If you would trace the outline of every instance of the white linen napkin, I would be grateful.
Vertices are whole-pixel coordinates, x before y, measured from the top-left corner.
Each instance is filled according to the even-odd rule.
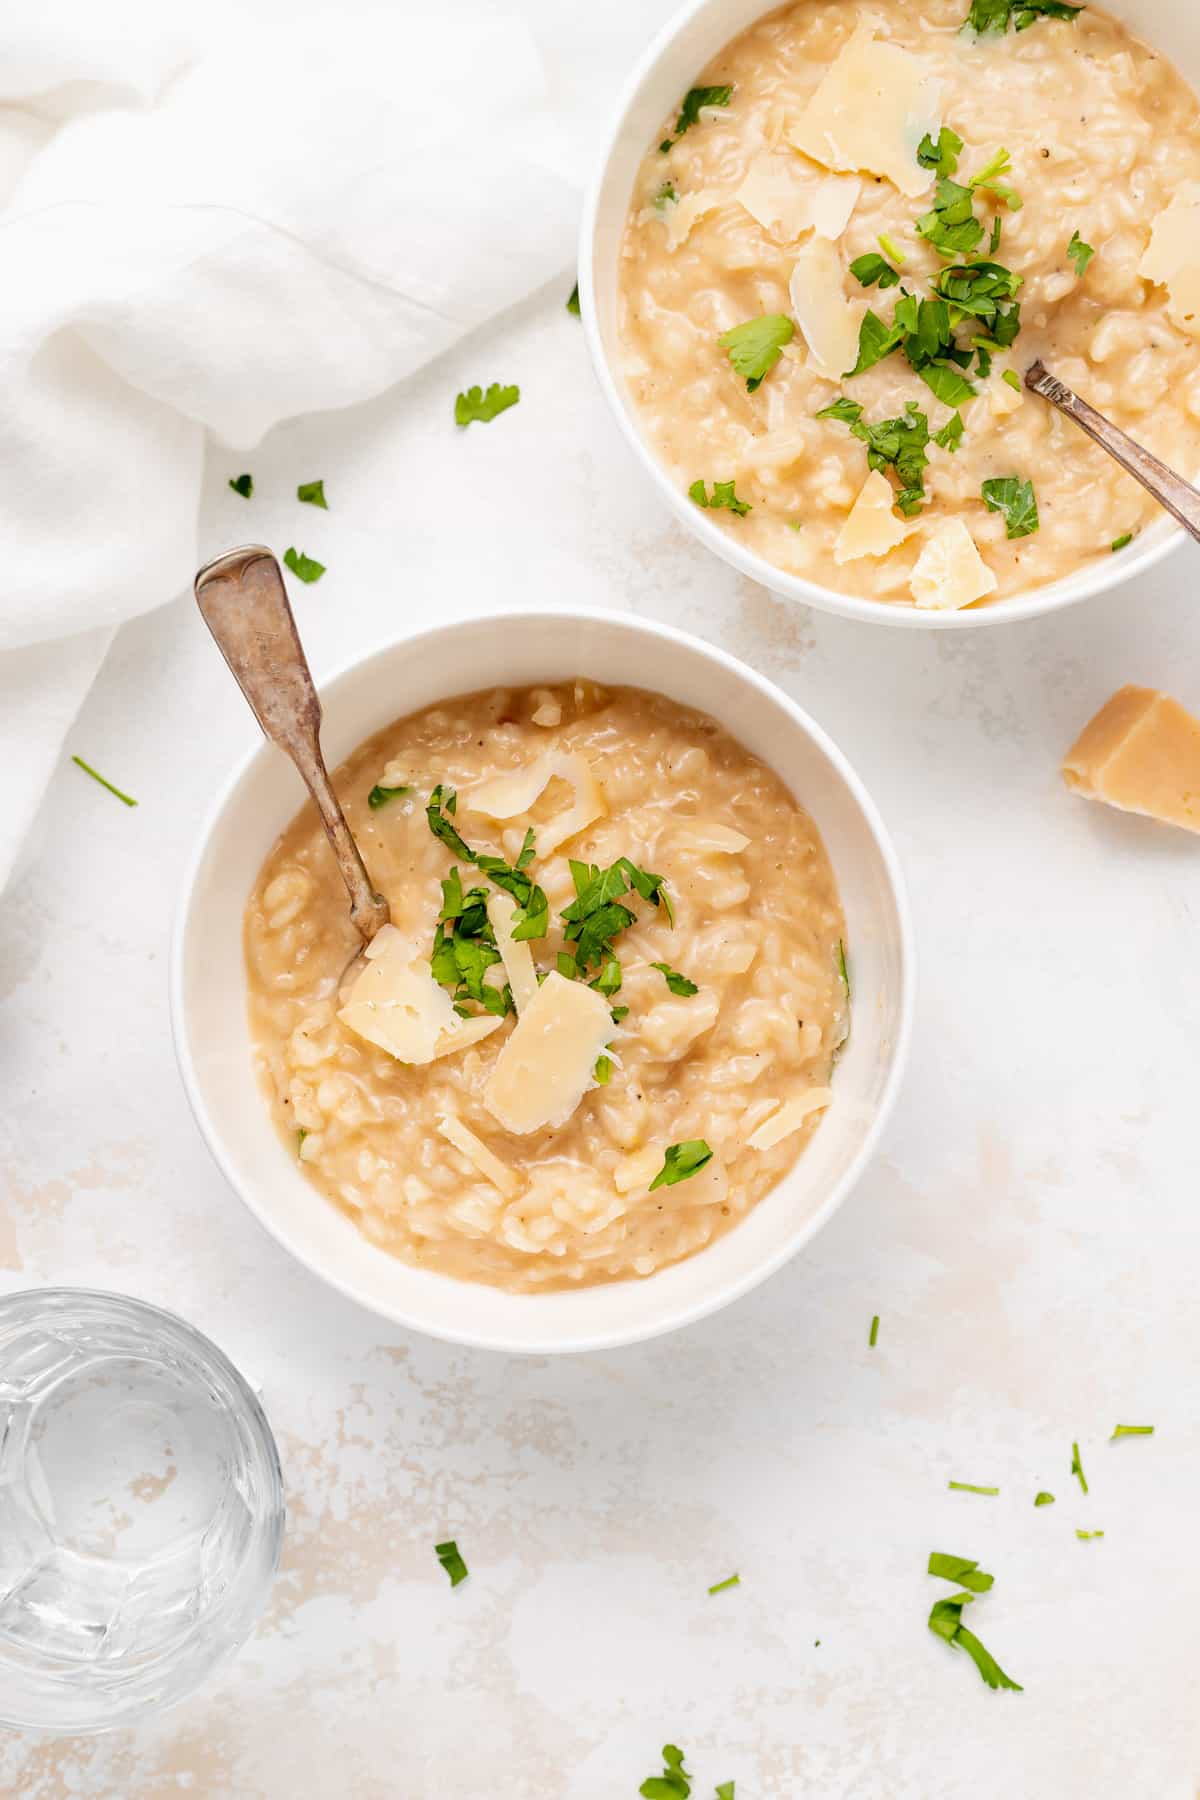
[[[246,451],[282,418],[371,398],[571,265],[577,204],[563,167],[538,52],[522,20],[484,4],[391,5],[302,16],[270,30],[206,6],[202,28],[183,30],[160,0],[119,0],[87,9],[74,0],[44,0],[7,21],[0,70],[0,211],[6,275],[0,293],[0,569],[0,754],[7,772],[0,835],[1,888],[71,723],[120,621],[177,596],[192,578],[206,433]]]

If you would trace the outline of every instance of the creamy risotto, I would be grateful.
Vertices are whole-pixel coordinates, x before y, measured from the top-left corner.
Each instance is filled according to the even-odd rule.
[[[723,529],[779,567],[845,592],[916,607],[959,608],[1046,583],[1123,548],[1157,515],[1150,497],[1075,427],[1022,387],[1021,374],[1036,358],[1188,476],[1200,468],[1200,107],[1171,65],[1094,6],[1077,11],[1054,0],[975,0],[964,30],[968,0],[801,0],[757,22],[702,71],[642,161],[625,233],[620,274],[620,337],[627,381],[647,435],[681,486]]]
[[[698,1250],[735,1224],[782,1177],[818,1126],[849,1015],[842,913],[819,833],[778,777],[710,720],[651,693],[576,683],[467,695],[397,722],[361,745],[334,776],[340,799],[394,922],[373,941],[366,966],[341,977],[357,945],[343,888],[313,810],[302,811],[271,850],[248,904],[245,932],[251,1030],[273,1117],[307,1176],[377,1244],[419,1266],[520,1291],[643,1276]]]

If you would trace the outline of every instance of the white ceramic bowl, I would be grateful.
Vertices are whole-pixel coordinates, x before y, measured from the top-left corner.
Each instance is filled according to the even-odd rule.
[[[618,331],[617,282],[620,244],[638,165],[663,123],[707,63],[726,44],[775,6],[776,0],[690,0],[645,51],[621,95],[582,218],[578,268],[581,308],[588,345],[602,390],[637,459],[669,508],[693,535],[733,567],[783,597],[866,622],[914,629],[967,630],[1039,616],[1083,600],[1146,573],[1183,540],[1184,532],[1165,514],[1138,537],[1136,547],[1047,585],[991,604],[962,611],[923,610],[845,594],[775,567],[722,530],[679,489],[644,434],[622,373]],[[1200,8],[1175,0],[1106,0],[1106,9],[1170,57],[1193,86],[1200,87]]]
[[[783,1265],[834,1212],[871,1153],[895,1097],[909,1042],[915,959],[906,899],[894,852],[870,798],[838,749],[784,693],[718,650],[676,631],[613,613],[505,615],[457,623],[387,647],[348,668],[325,686],[323,742],[330,767],[387,722],[444,698],[495,684],[531,684],[585,673],[604,683],[644,685],[712,715],[780,774],[820,827],[841,890],[855,991],[852,1035],[835,1074],[835,1101],[794,1170],[737,1228],[703,1252],[650,1278],[545,1295],[515,1295],[413,1268],[371,1244],[302,1174],[276,1132],[252,1071],[242,954],[242,911],[262,860],[302,799],[295,772],[281,753],[264,742],[237,769],[206,823],[186,882],[172,946],[171,1003],[177,1057],[194,1115],[220,1168],[259,1221],[308,1268],[347,1295],[397,1323],[464,1344],[523,1352],[575,1351],[632,1342],[674,1329],[731,1302]]]

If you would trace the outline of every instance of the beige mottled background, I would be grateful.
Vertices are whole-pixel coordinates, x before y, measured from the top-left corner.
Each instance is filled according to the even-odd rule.
[[[561,309],[569,282],[372,407],[279,430],[256,456],[253,511],[224,487],[234,463],[213,457],[203,519],[208,551],[247,536],[295,541],[294,484],[323,474],[333,511],[304,518],[303,546],[330,568],[298,606],[318,672],[387,637],[398,619],[521,603],[615,604],[701,632],[775,677],[839,739],[873,789],[907,859],[924,957],[912,1074],[877,1163],[822,1238],[765,1289],[676,1339],[581,1361],[511,1361],[408,1338],[326,1292],[261,1234],[210,1164],[186,1108],[169,1045],[165,988],[167,921],[201,813],[254,728],[190,609],[178,605],[127,629],[69,744],[140,798],[130,813],[64,764],[23,874],[0,905],[0,1284],[93,1283],[168,1304],[214,1335],[261,1387],[283,1451],[290,1514],[284,1565],[267,1618],[228,1674],[157,1723],[90,1742],[0,1738],[0,1793],[26,1800],[631,1800],[668,1737],[686,1748],[697,1800],[733,1778],[741,1800],[1193,1800],[1200,1783],[1197,1318],[1200,843],[1074,801],[1057,782],[1057,759],[1089,711],[1123,679],[1165,684],[1200,710],[1199,560],[1190,549],[1145,585],[1040,624],[960,638],[889,634],[785,606],[700,553],[648,495],[595,394],[577,323]],[[1025,1693],[993,1694],[927,1629],[930,1548],[977,1557],[998,1576],[974,1623]],[[579,21],[597,40],[596,109],[643,35],[644,7]],[[455,390],[491,379],[520,381],[522,405],[486,431],[453,432]],[[431,1546],[456,1535],[472,1579],[451,1593]],[[1107,1444],[1117,1419],[1156,1424],[1153,1440]],[[1067,1478],[1072,1438],[1082,1442],[1091,1498]],[[1002,1487],[995,1501],[946,1492],[949,1477]],[[743,1585],[710,1600],[705,1588],[736,1568]]]

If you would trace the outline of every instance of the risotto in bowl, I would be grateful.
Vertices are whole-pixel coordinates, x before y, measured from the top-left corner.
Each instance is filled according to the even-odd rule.
[[[639,456],[679,517],[726,560],[785,595],[875,622],[959,627],[1030,616],[1085,597],[1145,569],[1182,535],[1137,483],[1021,380],[1037,359],[1188,478],[1200,474],[1200,103],[1187,81],[1200,73],[1198,16],[1165,0],[1119,0],[1110,8],[1051,0],[798,0],[768,12],[752,0],[698,0],[652,48],[627,91],[582,227],[580,289],[588,338],[604,390]]]
[[[333,779],[392,920],[346,977],[357,943],[330,851],[285,759],[264,744],[238,773],[206,829],[183,906],[175,946],[171,999],[181,1068],[201,1127],[232,1183],[269,1229],[318,1274],[388,1317],[454,1340],[516,1350],[578,1349],[648,1337],[714,1310],[780,1266],[831,1213],[867,1157],[894,1095],[908,1038],[913,953],[895,858],[869,801],[839,753],[785,696],[711,647],[619,615],[519,616],[461,623],[380,652],[327,685],[323,739]]]

